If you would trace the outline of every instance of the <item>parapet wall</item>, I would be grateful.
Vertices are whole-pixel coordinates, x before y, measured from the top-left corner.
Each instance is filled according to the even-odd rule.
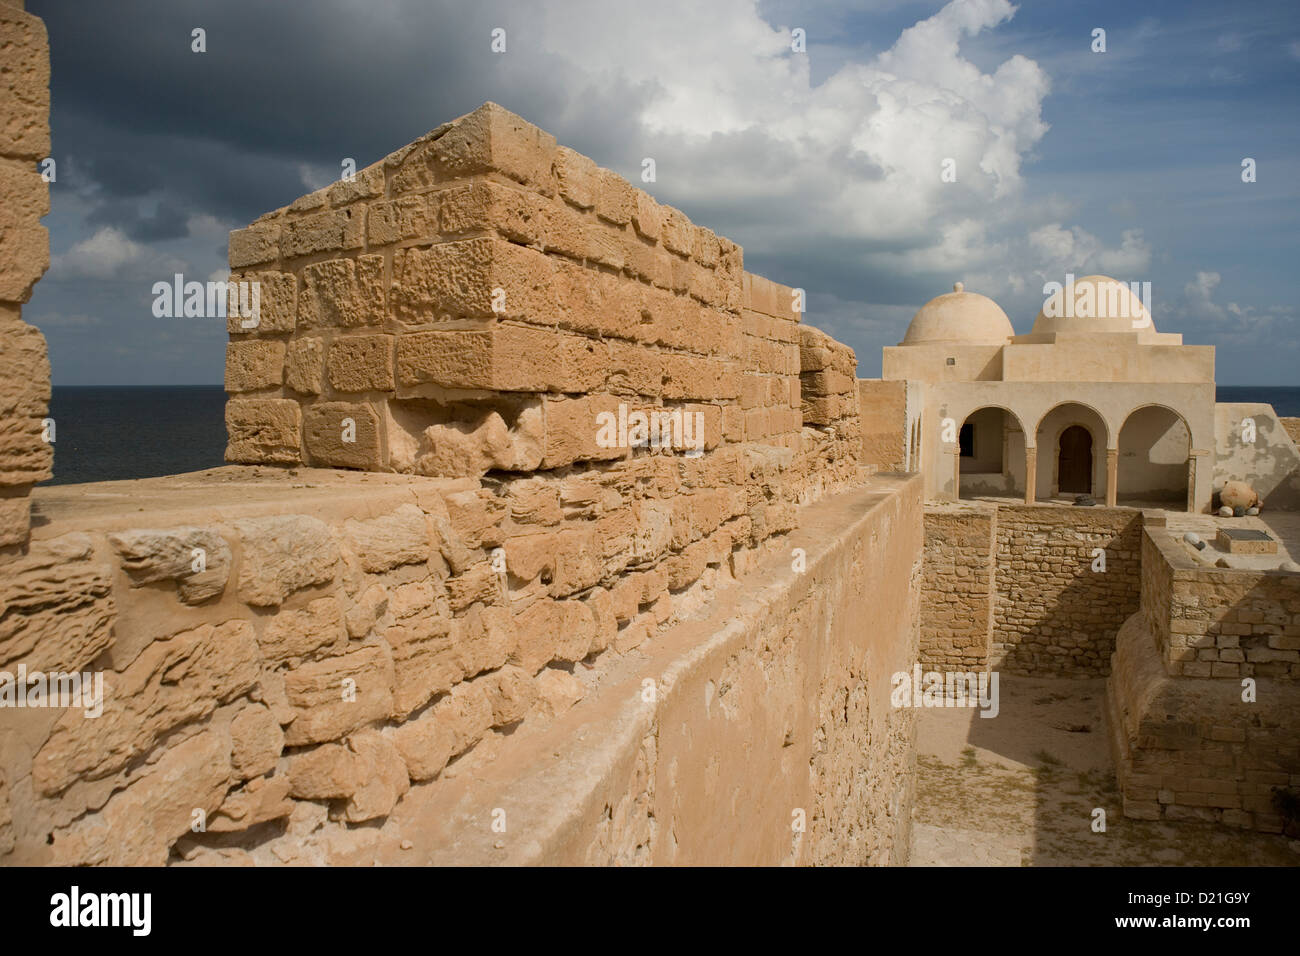
[[[539,735],[603,680],[657,650],[683,621],[714,620],[689,632],[700,648],[729,646],[751,663],[718,677],[715,707],[728,714],[744,680],[746,758],[784,767],[814,838],[785,847],[769,832],[754,859],[898,861],[906,857],[906,808],[910,802],[911,717],[887,713],[888,678],[916,654],[909,574],[919,567],[919,487],[912,481],[865,495],[853,351],[797,320],[794,291],[743,272],[739,247],[700,228],[491,103],[357,174],[231,234],[232,302],[244,280],[257,282],[257,309],[231,315],[227,370],[229,459],[249,463],[186,476],[34,491],[40,527],[0,574],[0,672],[103,680],[103,695],[84,706],[0,708],[0,862],[80,864],[338,860],[364,846],[411,793],[443,792],[480,746]],[[677,786],[706,802],[676,810],[682,829],[654,855],[722,863],[709,833],[757,824],[711,787],[711,763],[685,774],[701,717],[691,707],[661,730],[678,751],[653,797],[662,804]],[[641,860],[630,804],[575,837],[586,859]],[[762,563],[785,613],[708,618],[714,602]],[[837,518],[796,552],[788,537],[822,498]],[[634,438],[640,413],[667,430]],[[880,596],[862,590],[878,556]],[[846,495],[874,518],[844,513]],[[758,673],[785,689],[760,693]],[[529,749],[514,752],[521,765],[543,756]]]
[[[50,373],[45,340],[39,331],[22,321],[21,306],[29,300],[33,286],[49,265],[48,233],[38,220],[49,211],[48,184],[36,170],[36,164],[49,155],[49,52],[46,31],[41,19],[23,11],[21,3],[0,2],[0,47],[3,51],[4,67],[0,72],[0,329],[0,550],[26,543],[30,519],[30,486],[51,476],[52,449],[43,430],[50,396]]]
[[[230,236],[231,283],[258,282],[261,295],[256,324],[232,311],[227,362],[227,461],[249,463],[299,464],[455,477],[558,469],[578,462],[616,461],[637,446],[637,434],[625,424],[637,411],[701,427],[685,436],[709,449],[749,442],[800,451],[803,425],[820,426],[829,444],[859,441],[854,353],[816,330],[800,327],[794,291],[745,272],[741,247],[703,228],[496,104],[489,103],[355,174],[266,215]],[[811,451],[827,462],[856,458],[857,448]]]

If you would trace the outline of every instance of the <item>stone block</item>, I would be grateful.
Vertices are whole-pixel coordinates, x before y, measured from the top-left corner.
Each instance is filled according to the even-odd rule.
[[[241,269],[252,266],[274,263],[279,260],[282,223],[275,221],[251,225],[243,229],[232,231],[229,236],[228,251],[229,264],[232,269]]]
[[[385,644],[362,645],[344,655],[303,664],[285,674],[285,693],[294,718],[286,730],[286,746],[295,746],[332,741],[372,722],[386,719],[393,711],[394,667],[391,653]]]
[[[253,464],[295,464],[300,462],[301,429],[302,417],[299,404],[291,399],[230,399],[225,406],[225,420],[228,438],[225,456],[227,462]]]
[[[360,248],[363,238],[364,210],[358,207],[323,211],[285,222],[281,242],[281,250],[285,259],[322,253],[337,252]]]
[[[272,272],[233,273],[227,288],[227,331],[232,334],[249,333],[275,334],[295,331],[297,317],[297,278],[290,273]]]
[[[338,547],[325,524],[318,519],[304,515],[280,515],[239,520],[233,523],[239,535],[241,550],[238,593],[240,600],[257,607],[277,606],[293,593],[303,588],[332,582],[338,563]]]
[[[332,259],[310,265],[303,269],[303,288],[298,300],[298,326],[302,329],[369,326],[382,324],[385,313],[385,302],[383,274],[383,255],[365,255],[354,259]]]
[[[179,598],[187,604],[197,604],[222,594],[229,576],[233,555],[226,539],[213,529],[184,526],[165,529],[133,529],[109,534],[109,541],[119,554],[123,569],[136,587],[166,580],[176,581]]]
[[[267,774],[275,768],[284,746],[284,735],[279,723],[267,707],[260,704],[252,704],[240,710],[231,723],[231,764],[236,775],[245,780]]]
[[[319,395],[323,387],[325,364],[325,350],[324,341],[318,337],[299,337],[291,340],[288,344],[284,374],[284,382],[287,387],[297,392],[309,395]]]
[[[350,335],[334,339],[330,347],[328,363],[330,382],[335,390],[343,392],[388,391],[395,388],[393,360],[393,335]]]
[[[225,390],[229,393],[245,392],[272,387],[278,388],[282,383],[285,363],[285,342],[253,339],[252,340],[231,342],[227,344],[225,370]]]
[[[304,608],[296,610],[281,610],[263,623],[258,641],[263,658],[271,664],[317,658],[337,654],[346,649],[348,639],[341,608],[335,597],[324,597],[310,602]]]
[[[0,5],[0,45],[5,51],[5,67],[0,80],[0,154],[35,161],[45,158],[50,150],[49,112],[50,106],[50,71],[48,38],[44,23],[39,17],[22,10],[19,5]]]
[[[318,466],[379,470],[383,467],[380,421],[377,413],[371,405],[358,403],[326,402],[309,406],[303,420],[304,445],[311,463]]]

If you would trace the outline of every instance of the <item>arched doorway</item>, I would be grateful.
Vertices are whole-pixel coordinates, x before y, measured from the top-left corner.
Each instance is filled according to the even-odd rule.
[[[1071,425],[1061,433],[1058,452],[1058,491],[1063,494],[1092,494],[1093,443],[1091,434],[1082,425]]]
[[[1049,500],[1086,494],[1100,501],[1104,499],[1107,487],[1108,437],[1109,433],[1106,422],[1095,409],[1082,403],[1066,401],[1052,408],[1040,418],[1036,431],[1036,498]]]
[[[1183,509],[1187,507],[1189,485],[1190,433],[1185,420],[1176,412],[1164,406],[1150,405],[1132,410],[1124,422],[1118,438],[1118,499],[1134,503],[1148,503],[1171,509]]]
[[[956,474],[959,498],[998,497],[1023,495],[1023,482],[1024,436],[1019,421],[1014,414],[998,406],[986,406],[971,411],[962,422],[958,435],[958,454]]]

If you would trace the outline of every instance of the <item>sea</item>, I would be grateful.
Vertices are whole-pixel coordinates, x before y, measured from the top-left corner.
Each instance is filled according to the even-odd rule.
[[[224,418],[225,392],[221,386],[54,386],[49,413],[54,420],[54,477],[48,485],[151,477],[206,469],[224,464],[225,433]],[[1280,417],[1300,417],[1300,386],[1218,386],[1217,401],[1269,403]]]

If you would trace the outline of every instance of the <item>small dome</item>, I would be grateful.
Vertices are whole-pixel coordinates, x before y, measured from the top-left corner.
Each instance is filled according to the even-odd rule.
[[[911,321],[901,345],[941,343],[968,345],[1005,345],[1014,334],[1012,324],[1003,310],[991,299],[982,295],[965,291],[961,282],[954,283],[954,292],[935,297],[920,308]]]
[[[1073,280],[1072,286],[1066,286],[1047,299],[1033,326],[1032,333],[1138,333],[1140,337],[1155,336],[1156,330],[1149,312],[1130,285],[1105,276],[1091,275]]]

